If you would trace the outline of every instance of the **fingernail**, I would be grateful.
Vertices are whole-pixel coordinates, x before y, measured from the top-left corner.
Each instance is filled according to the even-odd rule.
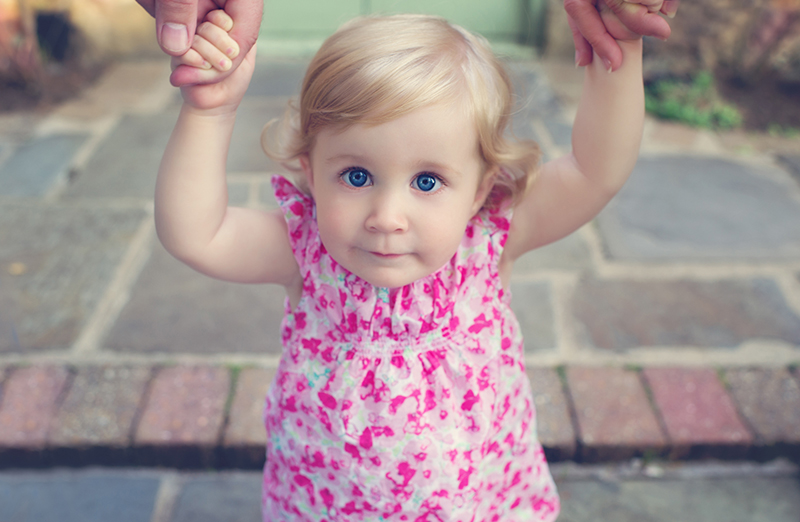
[[[231,60],[225,59],[224,58],[220,60],[219,64],[221,68],[221,70],[226,71],[232,66]]]
[[[676,16],[677,11],[668,11],[666,14],[667,17],[671,19],[674,19]]]
[[[226,53],[231,59],[235,58],[238,54],[238,49],[237,49],[230,47],[227,50],[226,48]]]
[[[613,72],[613,68],[611,63],[610,60],[606,59],[602,59],[603,63],[606,69],[609,73]]]
[[[211,69],[212,67],[212,66],[209,62],[204,60],[201,67],[204,69]]]
[[[166,23],[162,25],[160,41],[163,47],[168,50],[174,52],[181,52],[186,50],[188,46],[188,31],[186,25],[171,23]]]
[[[576,50],[575,57],[575,67],[578,68],[580,67],[580,56],[578,52]]]

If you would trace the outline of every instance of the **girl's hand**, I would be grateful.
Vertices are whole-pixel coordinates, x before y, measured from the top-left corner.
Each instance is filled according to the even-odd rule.
[[[235,111],[247,88],[254,68],[255,46],[251,48],[241,65],[225,79],[225,74],[232,68],[232,60],[239,55],[239,45],[228,35],[234,24],[230,16],[221,9],[210,11],[204,22],[198,27],[191,49],[181,56],[172,58],[172,69],[185,65],[197,68],[202,83],[182,86],[181,91],[185,103],[196,109],[221,113]]]
[[[632,30],[622,23],[618,14],[610,7],[608,2],[618,1],[616,0],[598,0],[597,7],[600,13],[601,19],[607,31],[615,40],[620,41],[638,40],[643,36]],[[662,7],[663,0],[624,0],[619,2],[622,10],[632,15],[639,11],[654,13],[658,13]]]

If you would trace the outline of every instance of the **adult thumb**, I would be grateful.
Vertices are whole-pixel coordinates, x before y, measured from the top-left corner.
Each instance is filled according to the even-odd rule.
[[[185,53],[189,48],[195,33],[197,20],[197,0],[155,0],[155,11],[157,38],[160,46],[168,55],[179,56]]]

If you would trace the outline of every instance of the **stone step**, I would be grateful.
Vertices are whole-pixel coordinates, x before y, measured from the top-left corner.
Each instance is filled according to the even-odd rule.
[[[156,465],[190,469],[211,468],[257,469],[263,465],[265,436],[261,420],[265,394],[274,375],[274,369],[179,365],[161,367],[105,365],[75,367],[44,365],[4,368],[0,373],[0,467],[78,466],[95,465]],[[572,366],[563,368],[532,368],[527,371],[537,403],[539,436],[550,461],[605,462],[641,457],[686,460],[711,457],[734,459],[800,457],[800,374],[787,368],[749,370],[740,368],[719,370],[673,367],[635,369]]]

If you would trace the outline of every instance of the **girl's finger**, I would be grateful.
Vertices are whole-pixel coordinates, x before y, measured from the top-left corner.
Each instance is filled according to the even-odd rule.
[[[187,65],[203,69],[211,69],[211,64],[200,55],[195,49],[192,48],[181,56],[172,58],[172,71],[179,65]]]
[[[213,68],[223,72],[229,70],[232,65],[231,61],[223,52],[207,39],[198,34],[195,37],[192,48],[194,50],[202,56],[206,61],[210,63]]]
[[[239,55],[239,45],[231,38],[227,32],[220,27],[208,21],[202,24],[198,27],[197,34],[204,38],[220,51],[226,55],[230,60]]]
[[[661,11],[665,15],[670,18],[674,18],[677,12],[681,0],[664,0]]]
[[[626,0],[627,3],[643,5],[648,8],[648,12],[655,13],[661,11],[664,0]]]
[[[227,32],[230,32],[234,25],[233,20],[223,9],[217,9],[211,11],[206,15],[206,19],[215,25]]]

